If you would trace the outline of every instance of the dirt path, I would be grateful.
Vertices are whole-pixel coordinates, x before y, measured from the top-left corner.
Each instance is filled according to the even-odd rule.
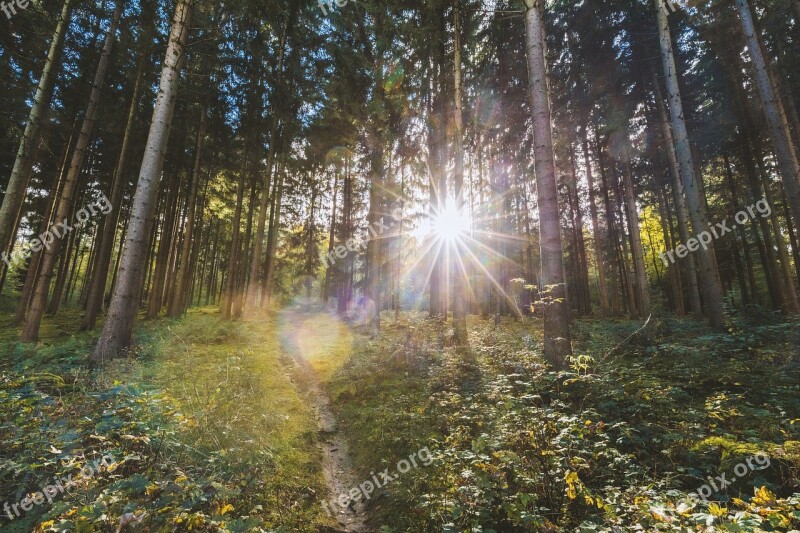
[[[334,501],[342,494],[348,494],[351,489],[358,486],[361,481],[355,471],[346,440],[339,430],[333,411],[330,398],[324,389],[315,370],[293,343],[284,343],[284,347],[297,364],[301,377],[298,384],[306,395],[315,411],[323,454],[323,469],[328,491],[325,499],[330,513],[337,521],[340,532],[355,533],[369,533],[373,531],[367,526],[368,515],[362,501],[352,503],[350,507],[344,509]],[[284,324],[299,324],[309,316],[286,310],[282,319]]]

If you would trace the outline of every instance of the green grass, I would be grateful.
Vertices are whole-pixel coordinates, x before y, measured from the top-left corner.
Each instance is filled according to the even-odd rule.
[[[560,530],[611,531],[613,527],[671,531],[680,525],[692,529],[711,522],[720,531],[781,531],[800,524],[800,464],[800,360],[797,323],[784,323],[774,317],[732,317],[728,333],[712,333],[693,321],[654,320],[645,330],[631,337],[641,324],[620,320],[579,320],[574,325],[576,358],[570,371],[559,374],[548,372],[541,356],[539,323],[505,321],[496,329],[492,321],[470,320],[470,358],[448,345],[440,323],[406,315],[396,322],[389,316],[378,339],[357,338],[354,355],[330,384],[359,465],[366,472],[389,466],[425,445],[435,451],[436,463],[411,471],[387,487],[371,508],[378,522],[395,531],[503,531]],[[677,510],[675,506],[714,475],[731,470],[758,449],[770,453],[771,468],[753,473],[713,497],[718,503]],[[763,487],[766,497],[751,498],[755,489]]]
[[[304,358],[328,393],[362,480],[427,447],[436,461],[416,467],[374,493],[368,508],[375,526],[388,531],[611,531],[613,527],[665,532],[712,523],[718,531],[780,531],[800,525],[800,429],[800,369],[798,325],[769,315],[731,316],[729,332],[713,333],[691,320],[654,320],[645,330],[631,336],[642,324],[623,320],[581,320],[574,323],[575,357],[568,372],[551,373],[542,359],[540,323],[469,319],[470,353],[451,347],[446,325],[416,313],[384,316],[382,332],[374,339],[328,315],[287,311],[263,322],[222,322],[213,309],[198,309],[182,320],[142,321],[137,329],[137,357],[93,369],[86,363],[93,335],[77,333],[78,316],[68,310],[46,321],[42,341],[36,346],[19,344],[7,329],[0,329],[0,501],[17,502],[55,476],[74,474],[87,461],[110,452],[118,463],[51,505],[37,507],[14,523],[0,522],[1,531],[32,531],[43,524],[54,530],[113,531],[123,513],[146,514],[142,525],[149,530],[259,531],[316,531],[328,520],[318,503],[325,492],[315,419],[299,383],[310,378],[291,358]],[[760,450],[769,452],[772,464],[714,495],[716,503],[676,509],[689,492]],[[0,308],[10,311],[13,305],[0,299]]]
[[[101,370],[91,370],[85,363],[90,343],[89,335],[47,334],[36,348],[8,341],[0,347],[6,355],[0,363],[0,409],[9,416],[0,428],[0,444],[4,466],[15,465],[17,470],[0,472],[1,501],[18,502],[26,492],[37,491],[48,477],[71,474],[77,466],[66,463],[75,457],[110,452],[119,460],[114,472],[91,480],[87,486],[49,506],[36,507],[22,518],[5,527],[28,532],[41,523],[60,529],[103,531],[118,523],[123,513],[148,514],[143,523],[148,528],[248,531],[257,528],[279,531],[310,531],[326,520],[315,500],[324,491],[315,423],[311,411],[293,384],[295,365],[283,356],[275,326],[271,322],[223,323],[211,310],[192,311],[185,320],[144,323],[137,331],[137,359],[114,361]],[[54,331],[71,320],[65,315],[49,323],[47,331]],[[51,444],[61,453],[51,452]]]

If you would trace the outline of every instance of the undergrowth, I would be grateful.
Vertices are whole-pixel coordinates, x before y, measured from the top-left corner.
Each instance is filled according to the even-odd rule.
[[[378,339],[358,338],[355,354],[330,385],[364,472],[388,465],[424,446],[434,450],[436,462],[400,477],[369,503],[376,520],[387,531],[661,531],[784,531],[800,526],[800,498],[797,475],[800,464],[800,363],[798,323],[776,323],[775,316],[731,316],[729,332],[713,333],[698,324],[683,320],[654,320],[646,325],[597,318],[575,322],[575,352],[569,371],[553,374],[542,361],[538,326],[505,321],[497,328],[492,319],[471,322],[469,351],[449,346],[441,324],[415,315],[388,322]],[[687,500],[688,495],[759,451],[770,455],[769,468],[756,470],[710,496],[707,502]]]
[[[225,323],[209,312],[200,311],[179,322],[161,321],[144,325],[137,333],[137,358],[113,362],[100,370],[86,365],[90,339],[79,336],[55,342],[48,340],[34,348],[13,342],[3,344],[0,366],[0,502],[19,503],[29,494],[43,491],[55,476],[76,478],[84,465],[103,454],[114,458],[111,466],[44,504],[36,506],[10,521],[8,516],[0,517],[1,531],[115,531],[124,523],[126,531],[310,531],[325,520],[316,504],[317,493],[324,491],[313,417],[292,384],[293,367],[283,359],[271,324]]]

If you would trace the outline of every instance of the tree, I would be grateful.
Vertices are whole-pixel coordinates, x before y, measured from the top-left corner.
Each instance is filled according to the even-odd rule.
[[[747,43],[747,48],[752,61],[755,72],[755,79],[762,106],[780,168],[784,186],[791,210],[796,224],[800,224],[800,164],[791,140],[792,139],[785,111],[772,75],[770,65],[766,62],[760,40],[756,31],[752,14],[747,0],[736,0],[736,4]]]
[[[63,47],[73,0],[64,0],[61,14],[56,26],[41,77],[34,97],[25,131],[19,145],[12,172],[0,210],[0,251],[6,251],[13,243],[17,221],[24,198],[35,155],[40,139],[40,130],[46,119],[52,97],[55,79]]]
[[[544,356],[557,370],[563,368],[567,357],[572,354],[569,329],[569,313],[566,297],[561,234],[554,161],[549,90],[547,77],[545,29],[543,17],[544,7],[542,0],[524,0],[527,43],[526,51],[530,84],[529,89],[533,121],[534,153],[540,224],[542,279],[545,294],[544,327]]]
[[[465,208],[464,187],[463,108],[462,79],[461,40],[461,0],[453,0],[454,26],[454,98],[455,102],[454,123],[454,147],[455,167],[454,172],[455,208],[461,220]],[[460,243],[457,239],[454,244],[454,252],[452,256],[456,261],[453,284],[453,316],[454,338],[457,345],[467,345],[466,307],[465,302],[467,272],[465,266],[466,255],[461,249]]]
[[[179,0],[176,7],[149,133],[131,213],[131,218],[120,262],[119,276],[113,294],[108,314],[101,337],[91,356],[92,361],[101,362],[109,358],[121,356],[131,344],[133,329],[146,271],[144,260],[148,246],[159,182],[164,161],[164,154],[177,98],[179,76],[184,60],[184,53],[190,29],[190,22],[194,0]]]
[[[667,15],[663,9],[663,0],[654,0],[656,10],[663,67],[668,97],[676,153],[690,217],[693,229],[696,234],[706,230],[709,225],[699,176],[696,173],[683,108]],[[715,255],[715,246],[712,240],[706,247],[699,248],[696,252],[699,261],[703,292],[708,319],[713,328],[720,330],[724,327],[722,300],[723,293]]]
[[[74,195],[96,119],[106,73],[109,63],[117,26],[122,13],[123,0],[117,0],[94,79],[87,108],[66,177],[61,189],[55,219],[57,223],[68,220],[73,206]],[[54,239],[43,253],[35,287],[26,317],[21,336],[22,341],[37,341],[41,322],[50,288],[50,282],[58,255],[62,248],[66,234]]]

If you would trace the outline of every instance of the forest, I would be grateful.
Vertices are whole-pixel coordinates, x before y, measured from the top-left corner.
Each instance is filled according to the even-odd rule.
[[[800,0],[1,0],[0,22],[0,532],[307,532],[332,533],[701,532],[800,531]]]

